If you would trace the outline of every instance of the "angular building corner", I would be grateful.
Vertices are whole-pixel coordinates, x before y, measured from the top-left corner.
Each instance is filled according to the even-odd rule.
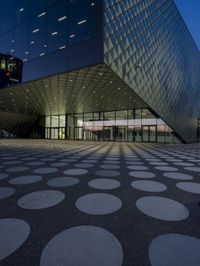
[[[137,1],[131,0],[105,0],[104,13],[104,61],[137,95],[143,99],[145,103],[175,131],[184,142],[193,142],[197,141],[197,123],[200,116],[200,53],[193,40],[173,0],[165,0],[157,1],[141,0]]]
[[[194,142],[200,139],[200,54],[173,0],[58,0],[51,0],[39,1],[36,6],[34,0],[25,1],[12,0],[1,5],[0,12],[0,119],[0,137],[9,134],[19,137],[45,138],[52,139],[103,140],[170,143],[185,142]],[[22,70],[22,84],[19,74]]]

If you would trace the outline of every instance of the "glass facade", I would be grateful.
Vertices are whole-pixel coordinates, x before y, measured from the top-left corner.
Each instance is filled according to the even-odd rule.
[[[34,68],[40,66],[41,77],[49,74],[61,71],[68,67],[66,61],[70,61],[65,51],[68,47],[75,46],[93,39],[96,34],[95,16],[96,5],[95,0],[56,0],[29,0],[10,0],[12,1],[2,3],[0,10],[0,52],[3,54],[9,54],[11,57],[18,58],[24,62],[23,81],[39,77],[40,75]],[[43,57],[48,55],[49,63],[54,54],[56,54],[58,60],[60,54],[62,54],[63,64],[57,67],[54,66],[50,67]],[[87,49],[94,49],[91,46]],[[48,69],[52,67],[52,72]]]
[[[178,143],[179,141],[174,134],[173,130],[166,125],[162,119],[156,117],[147,109],[137,109],[135,110],[124,110],[104,112],[78,113],[54,116],[46,116],[45,121],[45,138],[50,139],[59,139],[82,140],[124,141],[135,142],[149,142],[172,143]]]

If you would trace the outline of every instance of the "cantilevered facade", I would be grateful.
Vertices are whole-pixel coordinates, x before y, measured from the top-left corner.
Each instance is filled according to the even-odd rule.
[[[197,141],[197,127],[200,114],[200,54],[188,30],[172,0],[83,0],[64,0],[60,1],[50,0],[38,1],[14,0],[8,3],[1,4],[0,13],[1,20],[0,29],[0,53],[23,60],[23,70],[22,83],[14,86],[1,89],[0,94],[0,129],[22,137],[34,137],[58,139],[76,139],[132,141],[173,142],[190,142]]]

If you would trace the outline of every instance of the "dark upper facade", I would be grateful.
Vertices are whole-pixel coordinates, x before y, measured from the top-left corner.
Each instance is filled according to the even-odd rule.
[[[25,114],[33,116],[52,115],[63,113],[110,110],[137,108],[150,108],[157,116],[162,118],[178,135],[183,141],[190,142],[197,140],[197,121],[200,116],[200,54],[192,38],[175,5],[173,0],[46,0],[13,0],[8,3],[1,4],[0,13],[0,53],[8,54],[23,60],[23,82],[29,82],[9,89],[15,97],[15,108],[10,107],[9,92],[3,91],[2,95],[4,104],[3,111],[22,114],[26,110]],[[31,93],[34,104],[22,99],[26,99],[26,91]],[[49,99],[39,103],[38,99],[43,98]],[[117,91],[119,87],[124,89],[124,93]],[[113,98],[116,99],[108,102],[104,101]],[[18,96],[18,90],[23,97]],[[73,102],[70,95],[74,95]]]
[[[102,24],[103,1],[81,0],[12,0],[1,3],[0,14],[0,52],[23,60],[23,82],[29,81],[61,72],[77,69],[102,62],[103,57],[102,36],[103,29]]]

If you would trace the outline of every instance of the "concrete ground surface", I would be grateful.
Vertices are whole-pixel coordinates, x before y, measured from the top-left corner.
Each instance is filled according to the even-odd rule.
[[[40,140],[0,140],[0,266],[118,266],[122,265],[139,266],[147,265],[164,266],[200,266],[200,144],[165,144],[74,141]]]

